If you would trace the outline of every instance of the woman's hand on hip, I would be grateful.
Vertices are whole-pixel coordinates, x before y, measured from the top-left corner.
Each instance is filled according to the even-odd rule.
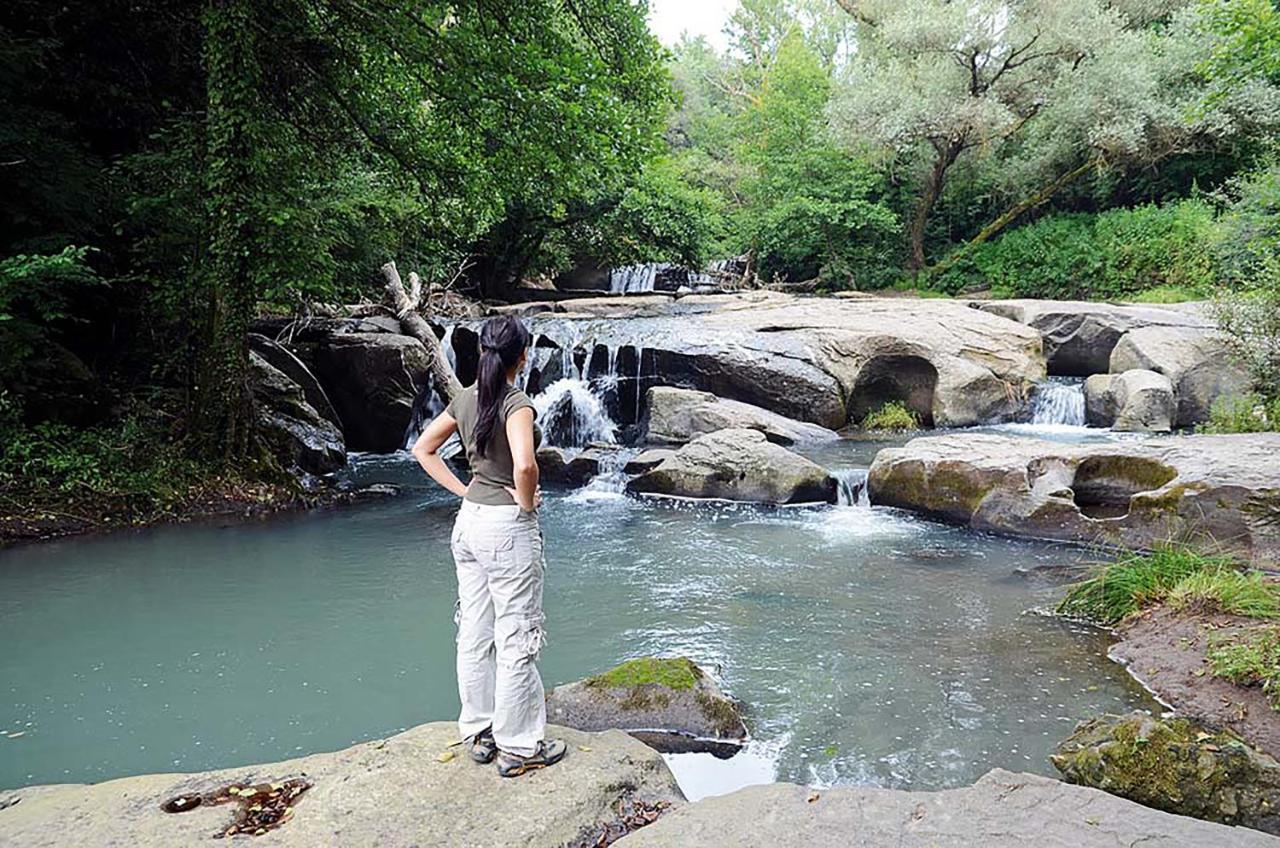
[[[529,508],[520,502],[520,498],[516,489],[512,487],[504,487],[515,503],[527,512],[535,511],[540,508],[542,501],[542,492],[540,486],[535,489],[533,495],[533,503]]]

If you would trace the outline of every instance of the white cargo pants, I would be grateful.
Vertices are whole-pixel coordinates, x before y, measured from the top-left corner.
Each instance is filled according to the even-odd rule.
[[[523,512],[518,506],[482,505],[463,500],[450,541],[458,579],[457,626],[457,675],[461,707],[458,732],[465,739],[491,726],[499,749],[520,756],[532,755],[545,733],[546,714],[544,688],[535,663],[544,640],[543,588],[545,568],[542,536],[536,514]]]

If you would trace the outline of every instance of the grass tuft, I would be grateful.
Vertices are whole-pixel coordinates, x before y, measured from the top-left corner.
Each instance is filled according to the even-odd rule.
[[[583,684],[592,688],[627,688],[650,684],[657,684],[671,689],[684,690],[693,688],[703,674],[692,661],[686,658],[660,658],[646,657],[627,661],[606,672],[586,679]]]
[[[919,429],[920,425],[917,414],[900,401],[889,401],[879,408],[868,413],[861,423],[862,430],[870,431],[906,431]]]
[[[1273,708],[1280,712],[1280,627],[1270,625],[1251,629],[1235,634],[1230,641],[1213,645],[1208,652],[1207,657],[1214,675],[1240,685],[1249,686],[1260,686],[1269,696]]]
[[[1057,607],[1058,613],[1109,626],[1120,622],[1147,607],[1167,600],[1181,608],[1203,606],[1217,611],[1262,618],[1280,618],[1280,590],[1259,575],[1246,573],[1243,565],[1232,558],[1208,556],[1180,546],[1168,546],[1147,554],[1126,553],[1114,562],[1097,569],[1092,577],[1072,586]]]

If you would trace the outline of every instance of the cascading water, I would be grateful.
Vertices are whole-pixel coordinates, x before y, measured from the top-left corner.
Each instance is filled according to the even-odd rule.
[[[871,506],[867,484],[868,469],[847,469],[834,469],[830,472],[837,481],[838,487],[838,506],[852,506],[868,508]]]
[[[575,378],[562,378],[549,386],[533,400],[546,444],[562,447],[582,448],[593,442],[616,443],[616,425],[607,413],[601,400],[582,379]]]
[[[658,271],[663,266],[653,263],[625,266],[612,269],[610,273],[610,291],[619,294],[653,292]]]
[[[1052,425],[1085,426],[1085,403],[1082,380],[1074,378],[1051,377],[1036,387],[1032,405],[1031,423],[1035,425]]]

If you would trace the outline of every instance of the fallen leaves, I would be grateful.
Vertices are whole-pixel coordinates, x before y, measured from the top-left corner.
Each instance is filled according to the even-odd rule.
[[[292,778],[287,780],[253,784],[232,783],[205,793],[193,793],[176,796],[164,802],[161,807],[166,813],[181,813],[205,805],[238,804],[235,818],[229,826],[214,834],[216,839],[239,834],[262,835],[288,822],[294,814],[294,806],[300,798],[313,784],[305,778]]]
[[[436,758],[438,763],[448,763],[456,757],[456,752],[452,750],[447,750],[440,753]]]

